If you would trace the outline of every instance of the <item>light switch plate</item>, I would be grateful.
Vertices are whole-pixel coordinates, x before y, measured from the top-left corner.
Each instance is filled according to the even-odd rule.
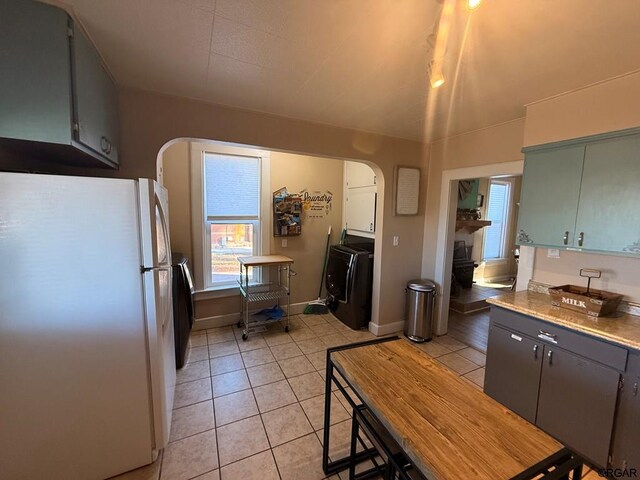
[[[282,248],[286,248],[288,246],[288,242],[287,239],[283,239],[282,238],[281,243]]]
[[[399,236],[393,236],[393,246],[398,246],[399,244]]]

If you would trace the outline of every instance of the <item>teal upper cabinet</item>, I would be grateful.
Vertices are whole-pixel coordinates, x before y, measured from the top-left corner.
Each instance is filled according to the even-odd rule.
[[[634,129],[525,149],[525,164],[519,214],[517,244],[564,248],[632,255],[640,255],[640,146],[640,132]]]
[[[71,68],[67,30],[68,26],[68,16],[64,11],[51,6],[29,1],[0,0],[0,88],[0,137],[47,142],[56,144],[69,142],[71,138],[72,105],[70,83]]]
[[[79,28],[64,11],[54,6],[28,0],[0,0],[0,113],[0,142],[4,148],[13,149],[26,157],[86,166],[118,167],[118,153],[117,96],[116,87],[103,66],[95,50]]]
[[[99,56],[80,28],[75,28],[72,40],[72,44],[74,72],[74,101],[77,124],[75,140],[81,144],[116,164],[118,163],[118,127],[117,94],[115,85],[103,67]]]
[[[576,245],[585,249],[592,250],[640,253],[640,135],[634,135],[587,144],[583,170],[581,193],[576,225]]]
[[[581,174],[585,149],[584,145],[531,152],[526,155],[519,210],[517,242],[521,245],[533,244],[543,246],[564,246],[571,245],[573,241],[577,207],[580,195]]]

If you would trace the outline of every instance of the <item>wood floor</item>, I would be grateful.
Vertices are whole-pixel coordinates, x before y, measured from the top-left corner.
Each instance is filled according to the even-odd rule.
[[[461,342],[485,353],[487,349],[487,345],[489,322],[489,308],[478,312],[464,314],[449,310],[449,322],[448,335]]]
[[[456,296],[452,295],[450,298],[450,309],[460,313],[467,313],[488,308],[486,301],[487,298],[505,293],[511,290],[508,287],[496,288],[474,284],[471,288],[463,289]]]

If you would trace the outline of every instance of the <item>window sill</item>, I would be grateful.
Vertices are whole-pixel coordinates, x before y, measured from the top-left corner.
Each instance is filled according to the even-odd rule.
[[[240,295],[239,294],[239,287],[225,286],[224,287],[212,288],[195,291],[195,301],[207,300],[211,299],[222,298],[226,298]]]
[[[500,258],[496,259],[486,259],[482,261],[487,265],[492,265],[507,264],[509,260],[508,258]]]

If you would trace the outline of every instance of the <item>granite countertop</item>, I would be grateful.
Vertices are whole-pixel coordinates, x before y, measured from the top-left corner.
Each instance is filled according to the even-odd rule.
[[[529,290],[505,294],[487,299],[488,303],[537,318],[554,324],[591,335],[630,348],[640,350],[640,316],[631,315],[626,313],[618,312],[605,317],[593,317],[556,306],[552,306],[549,295]]]

